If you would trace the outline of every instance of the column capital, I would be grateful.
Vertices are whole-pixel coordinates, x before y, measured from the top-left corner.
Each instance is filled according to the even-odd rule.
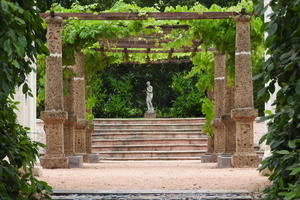
[[[48,17],[45,19],[45,20],[47,24],[62,24],[63,20],[63,18],[59,16],[50,17],[52,16]]]
[[[237,22],[250,22],[251,18],[251,16],[249,15],[239,15],[237,16],[233,19]]]

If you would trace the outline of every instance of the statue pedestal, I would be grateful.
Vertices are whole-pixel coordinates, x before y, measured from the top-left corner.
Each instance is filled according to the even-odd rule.
[[[156,113],[154,112],[147,112],[144,114],[144,118],[156,118]]]

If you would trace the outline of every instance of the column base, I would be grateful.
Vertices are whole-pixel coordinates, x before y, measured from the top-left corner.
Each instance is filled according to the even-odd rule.
[[[65,156],[60,157],[56,157],[47,156],[40,158],[41,166],[44,168],[48,169],[63,168],[69,168],[69,162],[68,157],[63,157]]]
[[[89,163],[98,163],[99,161],[99,156],[98,155],[93,153],[89,153],[88,155],[87,153],[87,158],[86,162]]]
[[[72,168],[83,168],[83,157],[81,156],[70,156],[68,157],[69,163],[69,167]]]
[[[88,155],[87,153],[75,153],[74,157],[75,156],[81,156],[83,158],[83,162],[86,162]]]
[[[206,154],[202,156],[201,157],[201,163],[215,163],[217,160],[217,158],[216,154]]]
[[[232,168],[232,162],[231,164],[232,156],[230,155],[219,155],[217,158],[217,164],[218,168]]]
[[[235,168],[257,168],[259,164],[259,156],[257,154],[253,153],[235,153],[232,158],[232,166]]]

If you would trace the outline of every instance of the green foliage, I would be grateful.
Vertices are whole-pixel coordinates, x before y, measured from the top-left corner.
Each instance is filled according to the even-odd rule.
[[[263,138],[270,147],[272,155],[263,161],[262,169],[268,168],[273,173],[268,177],[272,184],[266,191],[267,195],[265,199],[283,199],[285,200],[300,199],[300,134],[300,63],[300,32],[299,12],[300,13],[299,1],[289,0],[272,0],[270,4],[273,12],[270,16],[271,20],[266,26],[268,33],[266,44],[268,48],[267,52],[270,56],[264,65],[262,75],[264,83],[269,83],[267,87],[263,88],[258,94],[263,100],[267,101],[270,97],[269,93],[274,93],[276,82],[280,86],[274,105],[276,108],[275,112],[268,117],[269,121],[268,126],[268,132]]]
[[[17,200],[50,199],[48,193],[51,189],[46,183],[38,180],[33,176],[32,171],[38,152],[38,148],[42,146],[40,143],[32,142],[26,134],[27,130],[17,124],[15,111],[17,104],[11,100],[15,92],[15,88],[22,85],[23,93],[30,95],[30,89],[25,81],[26,76],[32,71],[31,65],[38,53],[47,53],[47,50],[40,38],[44,33],[42,26],[42,20],[38,15],[35,5],[35,1],[31,0],[23,1],[22,0],[14,1],[0,0],[0,69],[0,162],[0,199],[10,200],[19,199]]]
[[[212,4],[216,4],[220,6],[225,7],[235,5],[238,3],[238,0],[230,0],[232,1],[224,0],[146,0],[148,1],[142,0],[124,0],[125,3],[136,3],[138,6],[143,7],[157,7],[161,9],[159,10],[164,10],[164,8],[170,6],[175,7],[178,5],[191,7],[196,3],[200,3],[206,6],[206,7],[210,7]],[[81,4],[79,5],[84,5],[97,4],[97,11],[106,10],[111,8],[118,0],[113,0],[109,1],[105,0],[79,0],[77,1]],[[37,0],[38,6],[41,10],[43,12],[50,9],[51,5],[54,3],[60,3],[63,7],[70,8],[72,4],[75,1],[71,0]]]
[[[213,102],[209,99],[208,98],[204,98],[203,100],[202,98],[202,111],[206,118],[205,125],[204,123],[202,130],[203,128],[204,133],[205,133],[210,137],[214,136],[213,135],[213,131],[212,122],[214,118],[214,106]]]
[[[197,77],[191,78],[186,77],[186,72],[180,72],[173,75],[172,88],[175,92],[177,97],[174,101],[173,99],[172,106],[170,112],[171,116],[174,117],[193,117],[200,116],[201,114],[201,99],[203,98],[204,94],[204,93],[199,91],[197,87],[195,87],[195,83],[197,82]]]

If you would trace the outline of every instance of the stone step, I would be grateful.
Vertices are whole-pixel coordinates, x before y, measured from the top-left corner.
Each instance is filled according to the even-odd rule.
[[[156,133],[173,132],[195,132],[202,133],[201,129],[195,128],[191,128],[189,129],[94,129],[94,133],[136,133],[142,133],[146,132],[151,133]]]
[[[201,128],[203,125],[203,123],[194,123],[190,124],[94,124],[94,128],[95,130],[99,129],[100,130],[105,129],[103,130],[114,129],[149,129],[164,130],[168,130],[173,129],[171,130],[184,129],[194,129],[201,130]]]
[[[99,162],[104,161],[102,162],[109,161],[111,162],[116,161],[154,161],[158,160],[163,161],[182,160],[189,160],[201,161],[201,156],[197,156],[199,157],[134,157],[122,158],[118,158],[112,157],[103,159],[99,159]]]
[[[96,145],[92,146],[93,152],[96,153],[102,151],[163,151],[190,150],[207,150],[207,144],[154,144],[150,145]]]
[[[106,133],[101,133],[97,132],[93,134],[93,138],[96,139],[142,139],[161,138],[199,138],[203,137],[203,134],[199,132],[177,132],[179,133],[173,132],[163,132],[165,133],[158,132],[148,133],[150,132],[138,133]]]
[[[146,139],[93,139],[92,142],[92,146],[97,145],[136,145],[155,144],[206,144],[207,142],[207,137],[203,136],[202,138],[162,138],[154,139],[156,138]]]
[[[205,118],[152,118],[146,118],[148,119],[143,118],[119,119],[105,119],[95,118],[94,121],[95,124],[182,124],[199,123],[203,123],[205,122]]]
[[[124,158],[141,157],[145,158],[154,157],[199,157],[199,158],[204,154],[206,153],[206,150],[193,150],[191,151],[105,151],[97,152],[100,158],[100,159],[111,158]]]

